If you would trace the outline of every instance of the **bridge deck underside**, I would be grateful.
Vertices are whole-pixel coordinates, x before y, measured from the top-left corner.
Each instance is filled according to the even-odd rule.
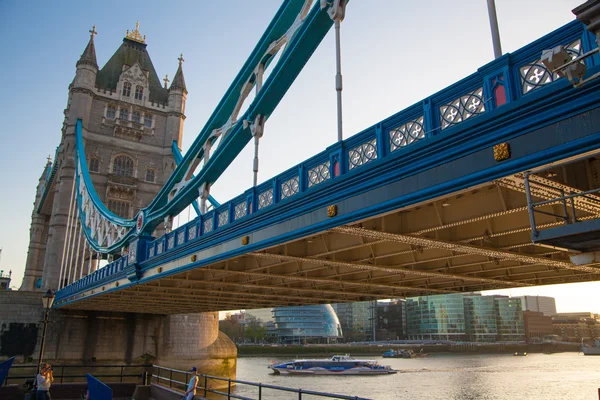
[[[600,267],[594,265],[576,266],[571,263],[565,250],[543,247],[532,243],[522,175],[518,174],[448,196],[364,220],[354,224],[326,230],[321,233],[133,286],[85,298],[64,306],[68,308],[166,314],[357,301],[552,284],[600,280]],[[574,205],[579,219],[598,217],[600,211],[599,202],[585,200]],[[564,223],[561,219],[548,215],[542,215],[537,218],[538,227],[551,227]],[[545,186],[537,185],[534,178],[533,192],[537,199],[549,199],[552,195]],[[559,213],[560,204],[548,204],[545,211]]]

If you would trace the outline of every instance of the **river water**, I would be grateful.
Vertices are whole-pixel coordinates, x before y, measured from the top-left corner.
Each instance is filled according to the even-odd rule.
[[[369,376],[289,376],[273,375],[267,367],[271,360],[286,361],[292,359],[280,359],[264,357],[238,358],[237,369],[237,379],[289,387],[363,397],[380,400],[394,399],[425,400],[563,400],[597,400],[600,386],[600,357],[585,356],[575,353],[558,353],[554,354],[530,354],[524,358],[510,355],[431,354],[426,359],[386,359],[371,356],[359,358],[376,359],[382,364],[390,365],[400,373],[391,375]],[[298,394],[275,392],[264,389],[262,399],[298,399]],[[238,386],[234,393],[258,399],[256,388]],[[303,395],[302,399],[316,399],[316,397]]]

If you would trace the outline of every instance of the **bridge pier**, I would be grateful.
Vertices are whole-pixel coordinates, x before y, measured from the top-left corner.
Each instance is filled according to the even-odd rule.
[[[232,341],[218,330],[218,313],[210,313],[179,315],[166,315],[62,310],[51,310],[43,361],[58,364],[129,364],[154,363],[182,370],[195,366],[203,373],[235,378],[237,350]],[[6,291],[0,293],[0,360],[17,355],[16,362],[35,363],[39,352],[43,311],[40,292]]]

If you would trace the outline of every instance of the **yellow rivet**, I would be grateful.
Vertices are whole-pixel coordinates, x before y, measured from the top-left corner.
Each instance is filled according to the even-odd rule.
[[[119,282],[115,282],[115,287],[118,287],[119,286]]]
[[[246,245],[249,244],[249,236],[245,236],[243,237],[242,237],[241,241],[242,245]]]
[[[162,267],[158,267],[157,269],[157,273],[161,273],[163,270],[163,268]]]
[[[103,285],[102,290],[103,291],[105,291],[105,287]]]
[[[197,254],[196,256],[195,254],[191,256],[191,261],[194,262],[197,260]]]

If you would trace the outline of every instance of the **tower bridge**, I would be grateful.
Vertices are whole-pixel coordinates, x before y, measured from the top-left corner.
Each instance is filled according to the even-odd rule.
[[[600,214],[600,153],[600,80],[589,79],[600,70],[596,39],[584,24],[596,19],[587,3],[574,11],[582,21],[575,21],[482,67],[468,77],[358,133],[331,146],[302,163],[208,211],[210,187],[237,154],[252,138],[260,138],[265,122],[335,19],[345,2],[314,4],[291,1],[284,3],[202,132],[147,207],[141,207],[133,219],[120,218],[103,205],[90,178],[85,118],[73,122],[75,142],[74,209],[90,249],[120,257],[100,270],[82,262],[62,266],[55,308],[66,309],[165,314],[350,301],[600,280],[600,266],[594,257],[572,257],[575,253],[596,251],[593,239],[585,249],[573,248],[573,233],[581,240],[597,233]],[[585,73],[574,80],[542,60],[542,51],[558,48]],[[199,197],[201,216],[171,232],[171,219]],[[264,84],[262,73],[278,50],[283,54]],[[258,92],[247,111],[239,116],[241,104],[253,88]]]

